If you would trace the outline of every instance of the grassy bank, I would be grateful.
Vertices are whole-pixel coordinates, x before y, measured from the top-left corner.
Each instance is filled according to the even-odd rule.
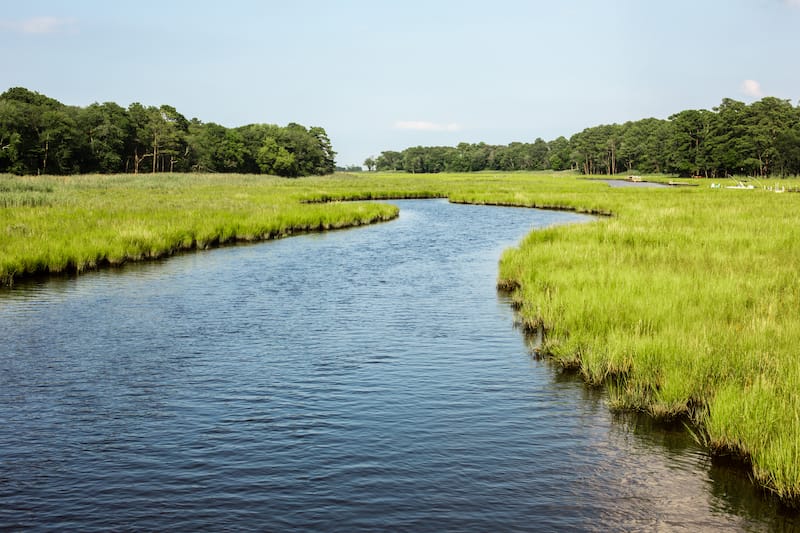
[[[800,195],[752,191],[712,190],[706,187],[687,189],[606,190],[596,201],[615,215],[593,223],[532,232],[519,247],[505,253],[501,262],[500,285],[517,288],[516,296],[526,326],[545,330],[543,352],[565,367],[577,368],[589,383],[608,384],[613,407],[641,410],[658,417],[691,417],[700,427],[709,446],[721,452],[732,452],[751,461],[755,478],[788,501],[800,501],[800,282]],[[523,203],[533,205],[540,201],[535,193]]]
[[[0,285],[28,275],[40,273],[79,272],[101,266],[166,256],[181,250],[211,247],[230,242],[272,239],[300,232],[334,229],[391,219],[397,215],[397,209],[388,205],[357,203],[336,203],[304,205],[300,201],[310,191],[295,187],[285,179],[248,176],[162,175],[140,177],[123,176],[80,176],[61,178],[23,178],[0,176]]]
[[[608,385],[613,407],[641,410],[657,417],[691,417],[699,426],[710,447],[722,452],[732,452],[750,459],[756,480],[790,502],[800,502],[800,283],[800,194],[710,188],[705,180],[700,187],[652,189],[611,188],[603,182],[540,174],[490,173],[421,176],[367,173],[292,180],[247,176],[178,175],[47,178],[0,178],[0,277],[6,282],[33,272],[75,271],[233,241],[275,238],[295,232],[343,227],[395,217],[396,209],[380,204],[318,202],[330,200],[449,196],[450,201],[567,209],[603,215],[596,222],[534,231],[516,248],[506,252],[501,260],[499,284],[513,288],[526,326],[545,330],[543,351],[563,366],[577,369],[589,383]]]

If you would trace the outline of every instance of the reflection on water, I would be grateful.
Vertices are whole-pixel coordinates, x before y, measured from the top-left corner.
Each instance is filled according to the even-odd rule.
[[[424,530],[685,529],[789,529],[798,523],[746,484],[747,479],[712,463],[683,433],[608,413],[603,394],[529,357],[506,298],[494,290],[499,252],[533,227],[582,219],[574,214],[447,204],[442,201],[403,201],[399,220],[376,226],[199,253],[82,276],[22,284],[0,296],[0,529],[96,530],[101,529],[187,530],[212,529]]]

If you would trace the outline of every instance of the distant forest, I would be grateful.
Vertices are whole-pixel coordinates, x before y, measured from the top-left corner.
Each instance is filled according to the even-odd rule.
[[[125,108],[110,102],[82,107],[70,106],[19,86],[0,93],[0,173],[47,174],[174,172],[209,172],[260,173],[291,177],[329,174],[335,170],[335,153],[324,129],[291,123],[286,126],[254,124],[233,128],[186,118],[170,105],[155,107],[134,103]],[[588,128],[567,138],[562,136],[548,142],[538,137],[533,143],[518,142],[502,145],[460,143],[456,146],[410,147],[400,152],[387,150],[363,163],[370,170],[391,170],[417,173],[534,170],[576,170],[584,174],[671,173],[687,176],[723,177],[731,175],[772,176],[792,176],[800,174],[800,109],[787,100],[767,97],[749,105],[727,98],[712,110],[684,110],[664,120],[654,118]]]
[[[505,171],[524,170],[577,170],[584,174],[673,173],[685,176],[723,177],[732,175],[769,176],[790,176],[800,174],[800,107],[793,107],[789,100],[767,97],[750,105],[727,98],[712,110],[686,110],[673,115],[666,120],[651,118],[619,124],[603,125],[588,128],[568,138],[563,137],[547,142],[538,137],[533,143],[516,142],[506,145],[472,144],[462,143],[457,146],[411,147],[400,152],[384,151],[379,156],[368,158],[363,164],[370,170],[396,170],[416,173],[457,172],[491,170]]]
[[[111,102],[91,104],[87,107],[67,106],[53,99],[24,88],[11,88],[0,95],[0,173],[29,174],[67,174],[88,173],[199,172],[262,173],[290,177],[333,173],[335,153],[324,129],[291,123],[284,127],[268,124],[253,124],[235,128],[227,128],[214,123],[204,123],[195,118],[188,120],[173,107],[166,105],[155,107],[134,103],[125,108]]]

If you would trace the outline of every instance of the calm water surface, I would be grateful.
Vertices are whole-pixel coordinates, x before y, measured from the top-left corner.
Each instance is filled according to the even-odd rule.
[[[179,256],[165,261],[22,285],[0,294],[0,529],[75,530],[361,530],[450,531],[660,529],[790,529],[799,523],[751,488],[745,477],[711,461],[680,432],[654,428],[635,418],[610,416],[602,395],[530,358],[507,301],[495,291],[498,255],[533,227],[586,220],[573,214],[449,204],[443,201],[403,201],[399,220],[376,226]]]

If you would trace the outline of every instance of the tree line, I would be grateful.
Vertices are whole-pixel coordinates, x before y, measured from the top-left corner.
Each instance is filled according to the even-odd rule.
[[[0,173],[35,174],[198,172],[260,173],[291,177],[328,174],[334,172],[336,155],[324,129],[291,123],[284,127],[270,124],[254,124],[228,129],[215,123],[204,123],[195,118],[188,120],[170,105],[150,106],[134,103],[124,108],[113,102],[94,103],[86,107],[67,106],[56,100],[18,86],[0,94]]]
[[[401,151],[384,151],[379,156],[367,158],[363,164],[370,170],[392,170],[416,173],[455,172],[490,170],[508,171],[521,170],[575,170],[585,174],[653,173],[673,173],[685,176],[723,177],[732,175],[771,176],[800,175],[800,107],[794,107],[789,100],[766,97],[749,105],[727,98],[712,110],[685,110],[664,119],[648,118],[621,124],[601,125],[585,129],[567,139],[563,136],[548,142],[538,137],[533,143],[516,142],[506,145],[498,145],[462,143],[456,146],[411,147]]]

